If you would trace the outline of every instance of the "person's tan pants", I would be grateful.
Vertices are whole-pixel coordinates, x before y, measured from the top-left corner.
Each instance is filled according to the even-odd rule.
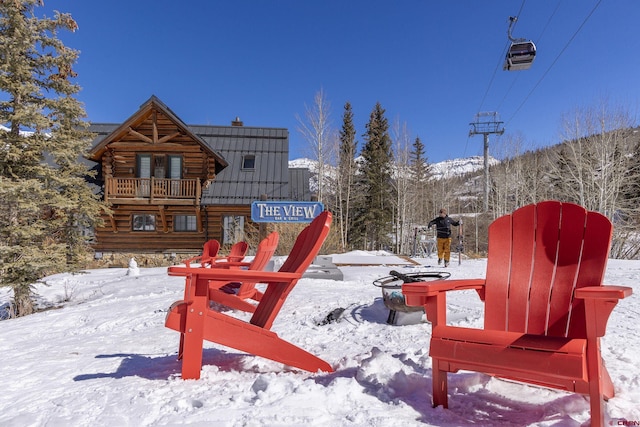
[[[438,259],[444,259],[444,261],[448,263],[450,259],[450,250],[452,238],[448,238],[437,238],[437,245]]]

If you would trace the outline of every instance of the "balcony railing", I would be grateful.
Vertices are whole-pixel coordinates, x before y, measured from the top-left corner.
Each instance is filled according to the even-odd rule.
[[[149,178],[120,178],[110,177],[106,179],[105,192],[106,201],[116,202],[121,201],[118,199],[126,199],[125,202],[149,204],[173,203],[178,204],[191,204],[198,205],[200,200],[201,192],[201,187],[198,179],[175,179]]]

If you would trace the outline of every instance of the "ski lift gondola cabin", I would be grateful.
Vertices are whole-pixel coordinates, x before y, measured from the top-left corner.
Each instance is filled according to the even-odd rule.
[[[512,42],[506,55],[505,63],[503,69],[509,71],[526,70],[530,68],[535,57],[536,53],[536,45],[531,41],[521,40]]]

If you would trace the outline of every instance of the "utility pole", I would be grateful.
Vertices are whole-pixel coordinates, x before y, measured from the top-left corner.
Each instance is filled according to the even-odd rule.
[[[484,212],[489,211],[489,190],[490,186],[489,177],[488,152],[489,140],[488,134],[497,134],[501,135],[504,133],[503,122],[499,121],[498,112],[480,112],[476,114],[475,122],[469,123],[472,127],[469,133],[470,137],[481,133],[484,137],[484,176],[485,180],[484,191]]]

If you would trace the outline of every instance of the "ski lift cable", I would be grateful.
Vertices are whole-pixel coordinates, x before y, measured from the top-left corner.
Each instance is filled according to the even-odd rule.
[[[505,93],[505,94],[502,99],[498,105],[495,109],[495,111],[500,111],[500,109],[503,104],[507,98],[511,91],[521,74],[517,74],[515,78],[513,79],[511,84]]]
[[[538,37],[535,41],[537,45],[544,35],[552,20],[559,8],[561,1],[562,0],[558,0],[557,4],[554,10],[548,19],[542,31]],[[501,107],[504,103],[513,88],[517,82],[521,74],[517,74],[510,85],[502,99],[498,105],[495,110],[499,111]]]
[[[485,92],[480,103],[480,105],[477,111],[481,111],[487,96],[490,90],[498,70],[502,65],[506,53],[509,47],[510,43],[511,42],[507,42],[500,56],[498,61]],[[525,4],[527,0],[523,0],[519,10],[512,25],[513,29],[517,23],[517,19],[521,14]]]
[[[482,108],[498,71],[501,67],[506,53],[508,50],[511,43],[506,41],[504,48],[499,57],[488,85],[483,96],[479,107],[477,111],[482,111]],[[521,4],[520,8],[515,18],[511,24],[509,28],[513,29],[517,23],[517,19],[521,14],[525,4],[527,0],[523,0]],[[468,134],[463,153],[463,156],[466,156],[468,146],[471,136]],[[504,96],[500,104],[501,105],[516,81],[518,76],[516,78],[507,92]]]
[[[468,135],[467,138],[463,152],[463,158],[466,157],[467,150],[470,138],[470,135]]]
[[[565,51],[593,14],[603,0],[599,0],[577,29],[559,53],[554,60],[534,86],[526,96],[522,102],[506,122],[505,127],[510,123],[527,101],[548,74],[553,67]]]
[[[558,0],[557,4],[554,10],[547,21],[542,31],[536,40],[536,44],[537,43],[541,40],[553,18],[558,10],[561,2],[561,0]]]

